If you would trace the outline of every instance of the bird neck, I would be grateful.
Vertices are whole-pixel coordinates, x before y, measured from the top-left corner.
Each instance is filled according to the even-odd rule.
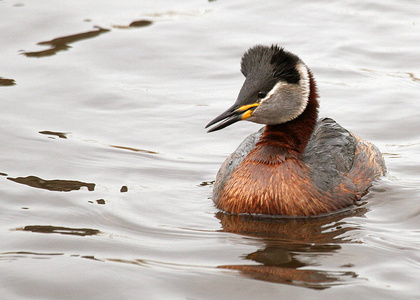
[[[260,140],[256,146],[268,146],[278,148],[282,148],[285,150],[302,154],[305,149],[310,137],[314,130],[317,121],[318,113],[318,99],[316,85],[311,72],[308,69],[309,75],[310,92],[308,98],[308,102],[306,107],[302,114],[294,120],[282,124],[272,125],[266,125],[265,129]]]

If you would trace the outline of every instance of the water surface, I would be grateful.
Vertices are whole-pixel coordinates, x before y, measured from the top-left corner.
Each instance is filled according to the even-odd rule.
[[[419,44],[419,5],[414,1],[347,1],[336,3],[325,1],[267,1],[263,4],[252,1],[157,1],[0,1],[0,66],[0,132],[3,143],[0,155],[0,237],[0,292],[5,299],[85,299],[238,299],[242,298],[329,299],[415,299],[420,292],[418,281],[420,274],[419,229],[420,199]],[[313,71],[321,97],[320,115],[332,117],[345,127],[377,145],[384,154],[389,174],[373,186],[362,205],[342,214],[307,220],[259,219],[224,215],[217,210],[210,199],[212,182],[221,163],[247,135],[259,129],[259,125],[242,122],[219,132],[207,134],[203,126],[233,103],[243,81],[239,68],[240,57],[245,50],[257,43],[277,43],[300,56]]]

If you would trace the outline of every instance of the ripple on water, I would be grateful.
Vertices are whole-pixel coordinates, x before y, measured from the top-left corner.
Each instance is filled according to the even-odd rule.
[[[149,1],[106,1],[99,6],[88,1],[58,1],[53,4],[0,2],[0,31],[2,56],[0,129],[2,140],[0,175],[0,286],[3,298],[76,299],[144,298],[239,299],[315,298],[336,299],[416,299],[418,293],[420,232],[419,149],[420,133],[418,91],[418,4],[414,1],[359,1],[322,4],[317,1],[246,2],[153,0]],[[278,43],[303,58],[315,75],[320,91],[320,115],[336,119],[340,124],[377,145],[384,154],[389,174],[375,184],[360,205],[346,212],[317,219],[263,218],[227,215],[217,211],[209,197],[218,167],[246,136],[259,129],[260,125],[241,123],[215,135],[206,134],[204,127],[212,117],[235,100],[243,79],[239,69],[240,57],[247,48],[258,43],[265,44]]]

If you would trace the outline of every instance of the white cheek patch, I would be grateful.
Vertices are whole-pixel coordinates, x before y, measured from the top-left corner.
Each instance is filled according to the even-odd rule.
[[[267,94],[262,100],[261,98],[260,104],[269,99],[281,89],[286,86],[287,86],[287,83],[282,81],[278,82],[277,82],[274,86]]]
[[[310,89],[309,78],[308,70],[306,66],[302,63],[300,63],[296,65],[296,69],[297,69],[301,77],[298,85],[299,93],[301,95],[299,111],[299,115],[300,114],[304,111],[307,105],[309,98]]]
[[[254,111],[248,120],[254,122],[272,125],[284,123],[292,120],[298,117],[306,109],[309,99],[310,89],[309,80],[309,73],[307,67],[302,63],[298,63],[295,69],[299,72],[300,78],[299,82],[296,84],[283,81],[277,82],[274,86],[268,93],[265,98],[261,99],[260,104]]]

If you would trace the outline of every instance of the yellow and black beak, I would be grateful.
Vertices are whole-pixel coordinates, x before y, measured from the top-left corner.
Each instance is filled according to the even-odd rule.
[[[209,129],[208,132],[216,131],[224,128],[238,121],[247,119],[251,116],[253,111],[259,106],[259,103],[249,104],[240,106],[234,105],[226,111],[211,121],[205,128],[207,128],[219,122],[222,122],[217,125]]]

